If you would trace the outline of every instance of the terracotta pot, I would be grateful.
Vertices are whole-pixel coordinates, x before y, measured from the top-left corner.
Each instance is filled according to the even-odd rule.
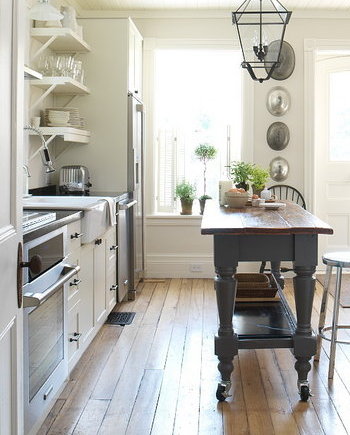
[[[193,200],[190,200],[180,199],[182,208],[181,215],[192,215],[192,212]]]
[[[260,189],[258,189],[253,185],[252,184],[252,188],[253,194],[259,195],[258,196],[260,197],[261,192],[265,187],[265,186]]]

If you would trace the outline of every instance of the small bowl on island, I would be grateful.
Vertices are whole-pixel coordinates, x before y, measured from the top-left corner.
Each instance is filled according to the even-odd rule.
[[[246,204],[248,200],[249,196],[249,193],[243,189],[238,189],[232,188],[234,189],[231,189],[225,193],[225,201],[229,208],[243,208]]]

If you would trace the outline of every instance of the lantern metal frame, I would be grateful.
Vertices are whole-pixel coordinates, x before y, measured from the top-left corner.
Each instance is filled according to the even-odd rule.
[[[270,79],[275,69],[280,63],[280,57],[286,26],[289,22],[292,12],[287,10],[278,0],[259,0],[260,5],[259,10],[247,10],[248,6],[255,0],[245,0],[234,13],[232,11],[232,24],[236,26],[240,45],[243,56],[242,68],[247,69],[252,79],[261,83],[266,80]],[[283,26],[280,38],[280,45],[276,61],[266,60],[266,56],[268,53],[268,45],[263,40],[263,27],[271,25],[278,25]],[[256,61],[247,61],[241,34],[241,26],[252,26],[252,34],[258,25],[259,31],[259,42],[251,46],[256,57]],[[264,68],[268,75],[264,78],[256,76],[255,69],[259,70]],[[242,17],[252,17],[255,15],[259,17],[257,22],[253,21],[244,22],[240,21]],[[264,3],[269,5],[272,10],[264,10]],[[273,21],[274,15],[279,17],[278,21]],[[253,40],[253,34],[251,39]]]

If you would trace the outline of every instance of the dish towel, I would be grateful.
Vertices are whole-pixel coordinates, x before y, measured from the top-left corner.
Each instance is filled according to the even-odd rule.
[[[116,220],[116,203],[113,198],[109,197],[102,197],[99,199],[107,201],[108,205],[109,213],[109,222],[110,226],[116,225],[117,221]]]

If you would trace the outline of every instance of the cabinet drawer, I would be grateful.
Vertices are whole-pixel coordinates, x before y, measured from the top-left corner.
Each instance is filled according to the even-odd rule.
[[[77,301],[80,297],[80,288],[82,281],[82,270],[81,270],[69,280],[67,284],[68,302],[68,309],[75,305]],[[67,262],[73,265],[79,265],[81,268],[80,248],[75,250],[68,255]]]
[[[81,238],[82,234],[81,229],[81,221],[79,220],[72,223],[67,226],[67,248],[68,252],[71,252],[81,246]]]

